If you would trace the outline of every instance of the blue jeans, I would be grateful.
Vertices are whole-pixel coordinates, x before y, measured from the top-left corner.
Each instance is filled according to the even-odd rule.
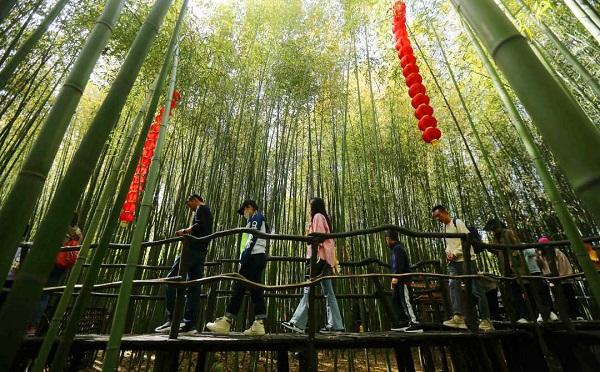
[[[189,257],[189,266],[186,279],[188,281],[202,278],[204,273],[204,263],[207,252],[207,248],[199,248],[191,247]],[[200,298],[200,286],[196,285],[186,287],[186,297],[184,318],[184,322],[189,323],[195,323],[198,315],[198,309]],[[168,319],[171,320],[176,300],[176,287],[172,286],[167,286],[166,293],[166,311]],[[180,256],[178,256],[168,274],[168,277],[178,276],[180,259]]]
[[[339,308],[332,284],[331,280],[329,279],[321,281],[322,294],[326,297],[327,321],[326,328],[333,330],[343,330],[344,327]],[[291,319],[290,322],[295,324],[299,329],[305,329],[308,321],[309,295],[310,287],[304,287],[304,294]]]
[[[51,294],[47,292],[43,292],[34,311],[32,318],[32,325],[37,327],[43,316],[48,305],[50,295]],[[54,267],[51,272],[47,280],[46,287],[53,287],[58,285],[67,269],[64,269]]]
[[[481,319],[490,319],[490,313],[487,298],[480,286],[478,280],[472,280],[472,295],[477,298],[479,314]],[[461,284],[461,280],[457,279],[450,279],[449,281],[451,305],[453,314],[462,315]],[[448,275],[464,275],[464,262],[458,262],[452,261],[448,263]],[[477,271],[476,263],[471,261],[471,273],[476,275]]]

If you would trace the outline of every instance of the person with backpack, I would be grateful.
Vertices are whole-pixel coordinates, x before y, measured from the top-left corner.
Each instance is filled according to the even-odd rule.
[[[80,250],[61,250],[57,255],[55,261],[55,265],[50,274],[47,280],[45,287],[53,287],[58,285],[67,271],[75,265]],[[48,305],[50,294],[47,292],[43,292],[34,311],[31,323],[26,332],[29,335],[35,335],[40,322]],[[64,242],[63,247],[72,247],[79,246],[83,238],[80,228],[72,221],[72,225],[68,227],[65,243]]]
[[[467,273],[465,269],[461,240],[460,238],[445,238],[446,248],[445,250],[448,263],[448,275],[454,275],[477,274],[476,255],[472,246],[469,250],[471,262],[470,269],[471,271]],[[451,305],[453,317],[442,324],[449,327],[467,329],[463,314],[463,306],[461,298],[461,280],[457,279],[449,279]],[[457,218],[451,218],[445,207],[441,205],[436,205],[431,209],[432,217],[444,225],[445,233],[459,233],[472,235],[463,221]],[[495,330],[490,320],[490,313],[486,295],[481,288],[478,280],[472,280],[472,294],[477,300],[480,319],[479,329],[483,331],[488,331]]]
[[[220,334],[229,334],[233,320],[238,314],[242,304],[246,289],[249,289],[250,294],[254,307],[254,315],[255,319],[250,328],[245,330],[243,334],[249,336],[261,336],[265,334],[264,320],[267,318],[263,290],[259,288],[250,288],[243,284],[236,281],[233,285],[233,294],[227,306],[224,316],[206,324],[206,328],[215,333]],[[253,234],[243,233],[241,243],[241,253],[239,274],[250,281],[257,283],[262,283],[262,275],[266,265],[266,240]],[[243,202],[237,212],[247,219],[246,228],[258,230],[263,233],[267,233],[266,223],[263,215],[259,210],[257,203],[253,200],[248,199]]]
[[[418,333],[423,332],[423,328],[416,318],[412,304],[409,284],[411,280],[404,280],[397,278],[391,279],[392,298],[393,304],[397,312],[405,316],[400,318],[409,319],[408,326],[401,326],[398,325],[390,330],[411,333]],[[411,272],[409,258],[403,245],[399,240],[398,231],[390,230],[385,233],[385,238],[386,244],[390,250],[391,264],[391,272],[395,274],[405,274]]]
[[[186,199],[186,205],[193,213],[193,221],[191,226],[187,228],[181,229],[175,232],[176,236],[190,235],[199,238],[212,234],[213,228],[213,217],[210,208],[206,205],[205,201],[200,195],[193,193]],[[196,327],[200,297],[200,286],[195,285],[186,287],[186,294],[185,309],[183,318],[179,325],[179,332],[191,334],[196,333]],[[208,250],[209,242],[199,242],[191,239],[189,247],[188,267],[186,280],[190,281],[202,278],[204,274],[204,263]],[[171,322],[176,300],[176,287],[167,285],[165,296],[165,308],[166,322],[155,329],[156,333],[169,333],[171,326]],[[174,277],[179,275],[179,267],[181,256],[177,256],[167,276],[168,277]]]
[[[327,323],[326,327],[320,329],[320,333],[327,333],[342,332],[345,330],[337,301],[331,280],[327,279],[321,281],[321,288],[326,300],[326,305]],[[328,239],[319,245],[317,253],[317,276],[327,276],[339,271],[339,264],[337,260],[335,245],[333,239]],[[312,198],[310,201],[310,217],[311,221],[308,229],[308,233],[331,233],[331,221],[329,215],[327,214],[324,201],[320,198]],[[304,287],[304,294],[290,321],[281,322],[283,327],[298,333],[303,333],[308,323],[308,317],[309,295],[310,287]],[[310,259],[312,255],[311,245],[307,245],[307,279],[309,278],[310,270]]]

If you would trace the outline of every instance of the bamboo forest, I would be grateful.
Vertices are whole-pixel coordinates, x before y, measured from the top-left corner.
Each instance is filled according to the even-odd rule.
[[[0,295],[0,371],[443,371],[600,371],[600,0],[0,0],[0,274],[6,278]]]

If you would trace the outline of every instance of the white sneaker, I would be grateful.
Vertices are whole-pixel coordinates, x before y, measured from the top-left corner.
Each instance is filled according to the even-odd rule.
[[[223,335],[229,334],[231,326],[231,320],[224,316],[223,317],[217,318],[214,322],[210,322],[206,324],[206,328],[212,332],[219,334],[225,334]]]
[[[575,320],[577,321],[581,321],[585,320],[585,318],[581,316],[577,316]]]
[[[543,318],[541,314],[538,314],[538,316],[536,320],[538,323],[542,323],[543,322]]]
[[[171,328],[171,321],[167,321],[167,322],[156,328],[155,327],[155,332],[158,333],[169,333]],[[180,322],[180,329],[181,329],[186,326],[186,323],[184,322]]]
[[[479,324],[479,330],[486,332],[489,331],[494,331],[495,329],[492,323],[489,319],[483,319]]]
[[[265,329],[263,320],[255,320],[250,328],[244,331],[243,334],[247,336],[261,336],[265,335]]]
[[[522,324],[526,324],[530,322],[524,318],[521,318],[516,321],[516,322]]]
[[[553,312],[550,312],[549,316],[549,320],[552,321],[558,321],[559,319],[557,315]]]
[[[448,320],[443,322],[443,325],[454,328],[467,329],[467,327],[465,323],[464,318],[462,315],[453,315],[453,317],[452,318]]]

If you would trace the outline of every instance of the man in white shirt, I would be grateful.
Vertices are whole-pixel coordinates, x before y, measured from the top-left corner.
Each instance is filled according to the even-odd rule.
[[[461,297],[461,280],[457,279],[450,279],[449,281],[451,306],[453,315],[451,319],[442,323],[449,327],[467,329],[464,318]],[[445,238],[446,246],[446,255],[448,262],[448,275],[465,275],[464,259],[463,255],[461,238]],[[431,209],[432,217],[443,224],[446,233],[456,233],[469,234],[469,230],[466,226],[463,221],[457,218],[451,218],[445,207],[441,205],[437,205]],[[483,331],[492,331],[494,328],[490,320],[490,314],[487,299],[477,280],[472,280],[472,293],[477,299],[480,318],[482,319],[479,325],[479,329]],[[476,257],[473,247],[470,247],[471,271],[470,273],[477,274]]]

